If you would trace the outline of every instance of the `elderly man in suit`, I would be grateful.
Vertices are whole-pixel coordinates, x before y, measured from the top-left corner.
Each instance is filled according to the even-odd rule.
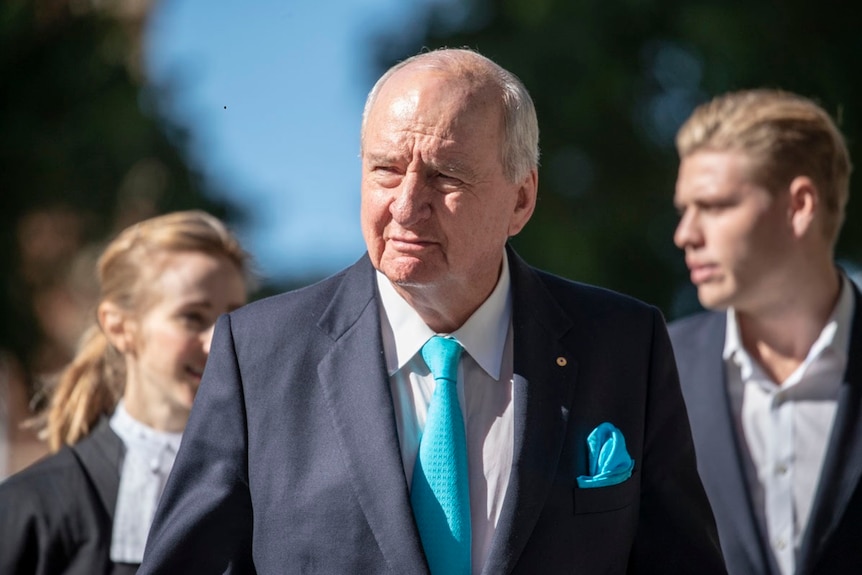
[[[355,265],[316,285],[260,301],[221,318],[215,330],[210,358],[180,452],[151,532],[141,573],[385,573],[389,574],[618,573],[725,573],[712,515],[697,472],[692,440],[665,325],[657,309],[602,289],[573,283],[529,267],[505,244],[527,224],[536,203],[539,130],[532,101],[517,77],[471,50],[445,49],[420,54],[395,66],[378,81],[368,97],[363,118],[361,224],[368,251]]]
[[[696,109],[677,134],[677,146],[681,160],[674,201],[682,217],[673,240],[682,249],[701,304],[710,310],[673,323],[670,330],[698,454],[699,469],[715,514],[728,571],[735,575],[797,575],[862,573],[862,309],[859,291],[833,261],[833,249],[844,218],[851,165],[844,139],[828,114],[811,100],[778,90],[749,90],[722,95]]]

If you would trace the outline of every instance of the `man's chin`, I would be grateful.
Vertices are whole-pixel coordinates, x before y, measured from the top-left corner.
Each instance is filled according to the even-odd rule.
[[[732,305],[728,296],[728,294],[717,293],[717,290],[702,287],[698,289],[698,299],[702,307],[708,310],[717,311],[723,311]]]
[[[420,289],[432,286],[432,282],[421,281],[420,279],[410,276],[406,277],[402,276],[390,276],[386,275],[392,284],[398,287],[408,289]]]
[[[405,288],[417,288],[428,287],[434,284],[434,275],[425,263],[418,261],[411,262],[403,262],[402,265],[390,266],[382,266],[381,271],[389,280],[394,285]]]

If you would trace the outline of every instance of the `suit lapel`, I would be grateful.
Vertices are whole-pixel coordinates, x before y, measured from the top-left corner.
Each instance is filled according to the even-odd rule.
[[[808,573],[825,543],[835,530],[850,499],[860,482],[862,475],[862,298],[858,289],[854,288],[854,310],[845,376],[839,394],[835,418],[808,525],[802,542],[798,573]]]
[[[577,367],[571,359],[574,355],[561,344],[560,339],[571,328],[571,323],[532,270],[510,250],[509,255],[513,296],[514,359],[514,448],[512,470],[497,529],[483,572],[488,575],[510,573],[517,563],[543,508],[557,469],[566,431],[568,413],[572,403]],[[558,358],[567,358],[566,362],[558,362]]]
[[[333,338],[333,346],[317,367],[342,448],[353,476],[354,492],[385,558],[395,573],[427,573],[427,567],[410,505],[408,489],[400,453],[395,415],[385,364],[374,270],[366,257],[347,271],[342,284],[319,323],[320,327]]]
[[[120,478],[120,472],[124,449],[123,443],[110,427],[108,417],[103,417],[91,433],[71,448],[86,473],[90,478],[110,520],[112,521],[116,505]]]
[[[687,356],[695,359],[679,363],[681,380],[689,383],[684,388],[697,451],[698,469],[711,500],[721,504],[714,507],[718,524],[725,526],[721,533],[724,549],[733,549],[744,556],[735,560],[753,573],[768,573],[773,571],[771,553],[765,545],[764,527],[760,523],[752,501],[745,471],[747,452],[740,444],[741,439],[735,429],[736,419],[727,388],[722,351],[725,343],[726,317],[722,312],[706,315],[706,323],[684,344],[696,348]]]

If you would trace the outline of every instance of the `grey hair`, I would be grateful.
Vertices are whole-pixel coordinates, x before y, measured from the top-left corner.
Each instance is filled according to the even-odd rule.
[[[397,72],[409,66],[455,74],[478,84],[490,84],[498,88],[504,119],[504,130],[501,157],[505,176],[512,183],[519,182],[539,166],[539,131],[536,111],[532,98],[520,79],[488,58],[470,49],[443,48],[420,53],[398,63],[387,70],[374,85],[367,96],[362,117],[360,146],[364,149],[366,124],[371,111],[384,84]]]

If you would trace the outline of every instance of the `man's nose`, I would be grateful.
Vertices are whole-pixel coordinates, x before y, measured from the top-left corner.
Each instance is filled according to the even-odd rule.
[[[390,205],[390,211],[395,221],[402,225],[407,226],[427,218],[431,211],[431,190],[429,190],[427,180],[420,174],[416,172],[407,172],[396,190],[396,196]]]
[[[683,213],[676,228],[673,239],[675,244],[678,248],[683,249],[688,246],[694,246],[699,245],[702,241],[702,236],[697,215],[694,210],[686,209]]]

